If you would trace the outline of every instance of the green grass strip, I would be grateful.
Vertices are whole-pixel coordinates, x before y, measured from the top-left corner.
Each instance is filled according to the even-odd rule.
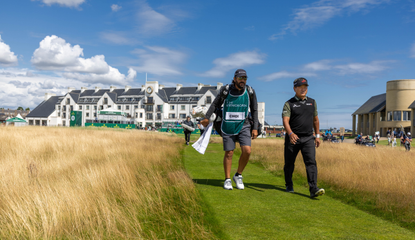
[[[234,183],[234,190],[223,190],[224,175],[222,162],[224,153],[221,144],[210,143],[205,155],[198,154],[190,145],[184,149],[184,163],[187,171],[196,184],[197,188],[209,209],[208,214],[215,214],[208,218],[218,220],[218,237],[224,239],[334,239],[415,239],[415,233],[399,226],[327,196],[323,196],[316,199],[310,199],[307,186],[295,186],[295,193],[285,193],[284,178],[266,171],[258,164],[248,164],[243,174],[245,190],[237,190]],[[232,175],[236,170],[240,151],[235,151],[232,170]],[[304,164],[300,162],[296,164]]]

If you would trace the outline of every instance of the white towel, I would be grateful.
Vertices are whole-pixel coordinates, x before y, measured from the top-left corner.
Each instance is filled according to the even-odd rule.
[[[197,151],[202,154],[204,154],[206,150],[209,143],[210,138],[212,130],[213,124],[214,123],[209,123],[204,132],[200,137],[192,146]]]

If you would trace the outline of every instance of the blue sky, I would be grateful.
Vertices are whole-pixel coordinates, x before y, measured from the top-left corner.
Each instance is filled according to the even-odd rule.
[[[299,76],[309,79],[309,96],[317,100],[321,128],[334,127],[351,128],[352,122],[351,113],[372,96],[386,92],[386,81],[415,78],[415,0],[366,0],[274,1],[218,0],[200,1],[190,0],[174,1],[44,0],[16,0],[0,2],[0,107],[15,108],[19,106],[34,108],[42,101],[46,92],[62,95],[67,92],[68,87],[108,88],[112,85],[122,88],[126,85],[139,88],[145,81],[146,72],[150,81],[158,81],[166,86],[174,86],[178,83],[188,86],[195,86],[199,83],[215,85],[219,82],[230,83],[235,69],[244,68],[248,74],[248,83],[256,90],[258,101],[266,103],[266,121],[272,124],[281,124],[281,113],[284,102],[294,95],[293,80]]]

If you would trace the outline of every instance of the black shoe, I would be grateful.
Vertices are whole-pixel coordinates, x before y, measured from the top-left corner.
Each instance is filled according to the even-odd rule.
[[[286,192],[288,192],[293,193],[294,191],[293,186],[287,186],[286,188]]]
[[[325,194],[325,190],[321,188],[317,188],[316,190],[310,192],[310,197],[313,198],[320,196]]]

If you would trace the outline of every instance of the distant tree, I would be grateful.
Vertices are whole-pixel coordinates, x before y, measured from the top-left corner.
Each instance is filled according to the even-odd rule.
[[[23,107],[18,107],[17,110],[22,110],[23,111],[24,110]]]
[[[30,108],[26,108],[25,111],[30,111]]]

